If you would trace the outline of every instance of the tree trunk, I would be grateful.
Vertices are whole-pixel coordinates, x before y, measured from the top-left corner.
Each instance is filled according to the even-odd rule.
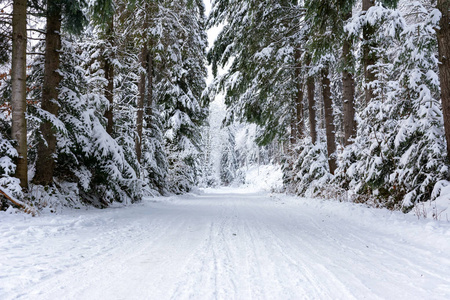
[[[141,67],[146,71],[141,72],[139,84],[139,93],[137,107],[137,128],[136,149],[136,153],[138,161],[141,162],[142,152],[142,141],[143,123],[144,107],[146,91],[146,79],[147,63],[146,61],[148,56],[148,52],[147,45],[143,45],[141,50],[140,59]]]
[[[351,144],[351,139],[356,136],[356,131],[355,110],[354,105],[355,85],[353,75],[349,72],[351,61],[351,43],[346,37],[343,42],[343,51],[342,58],[343,56],[344,69],[342,73],[343,91],[343,107],[344,139],[344,146]],[[345,17],[347,21],[351,16],[351,12]]]
[[[147,95],[146,100],[144,106],[144,116],[146,123],[146,127],[148,130],[151,126],[152,107],[153,103],[153,57],[151,51],[148,51],[147,58]]]
[[[27,129],[25,116],[26,106],[26,58],[27,36],[26,26],[27,20],[27,0],[14,0],[13,7],[13,18],[12,23],[13,27],[12,46],[12,63],[11,70],[12,92],[11,100],[12,110],[12,139],[16,141],[16,147],[18,154],[18,158],[16,162],[17,166],[15,175],[20,181],[21,188],[27,188],[28,184],[27,167]]]
[[[375,27],[370,25],[365,25],[363,29],[363,56],[365,84],[365,106],[369,103],[374,96],[374,92],[372,87],[370,85],[376,78],[373,68],[376,62],[376,55],[371,51],[376,45],[373,40],[373,36],[375,32]],[[375,0],[363,0],[362,6],[362,10],[366,11],[374,5]]]
[[[317,136],[316,125],[316,121],[315,100],[315,87],[314,78],[308,78],[307,84],[308,102],[309,121],[310,127],[310,131],[312,142],[312,144],[316,144]]]
[[[60,63],[60,56],[59,52],[61,48],[61,40],[60,36],[61,26],[61,8],[58,1],[48,1],[46,42],[44,72],[44,77],[42,91],[42,98],[41,109],[56,117],[58,114],[59,106],[58,102],[59,86],[62,78],[58,71]],[[56,132],[51,122],[45,119],[40,127],[42,136],[37,145],[37,151],[36,174],[33,181],[37,184],[48,185],[53,182],[53,178],[55,162],[56,140]]]
[[[301,51],[298,49],[296,49],[295,54],[295,59],[296,63],[295,70],[295,78],[296,82],[297,90],[295,101],[296,105],[296,139],[298,140],[302,139],[304,135],[303,120],[303,84],[301,74],[301,66],[302,68],[301,59]]]
[[[442,15],[440,22],[440,28],[437,32],[439,55],[439,72],[441,91],[441,97],[444,121],[444,125],[447,144],[447,154],[450,159],[450,28],[449,24],[450,20],[450,15],[449,11],[450,7],[450,0],[438,0],[437,4],[438,9],[441,11]]]
[[[332,105],[330,84],[330,80],[328,77],[328,70],[326,67],[322,72],[322,82],[324,110],[325,124],[327,143],[328,160],[329,164],[330,173],[334,174],[336,167],[337,167],[335,155],[336,148],[335,137],[335,130]]]
[[[297,141],[296,137],[297,135],[297,131],[296,116],[295,108],[292,109],[291,118],[291,125],[290,123],[291,130],[289,138],[290,146],[289,150],[292,154],[294,151],[295,145]]]
[[[113,128],[114,124],[113,119],[113,107],[114,85],[114,66],[112,62],[114,58],[113,53],[113,49],[115,44],[114,37],[113,32],[114,34],[114,25],[113,18],[112,16],[108,26],[107,33],[107,38],[109,46],[111,49],[110,55],[105,59],[104,66],[105,79],[106,79],[108,83],[105,90],[105,96],[108,101],[108,107],[103,116],[107,119],[107,124],[106,129],[107,133],[111,135],[113,132]]]

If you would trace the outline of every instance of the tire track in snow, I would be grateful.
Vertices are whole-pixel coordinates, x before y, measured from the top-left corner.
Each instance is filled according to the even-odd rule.
[[[78,217],[62,216],[58,224],[49,225],[47,218],[30,220],[28,225],[14,227],[22,239],[13,241],[14,236],[7,233],[3,235],[12,244],[0,243],[0,251],[5,251],[9,273],[0,272],[0,299],[7,299],[178,299],[379,299],[446,299],[450,297],[450,253],[443,251],[436,255],[436,249],[446,249],[450,247],[435,248],[430,244],[421,244],[414,240],[391,232],[394,222],[377,222],[360,224],[349,216],[344,216],[300,202],[276,201],[264,194],[223,194],[175,197],[171,202],[148,202],[119,210],[92,211]],[[34,264],[24,277],[19,273],[30,260],[29,255]],[[12,280],[7,284],[3,283],[6,278]]]

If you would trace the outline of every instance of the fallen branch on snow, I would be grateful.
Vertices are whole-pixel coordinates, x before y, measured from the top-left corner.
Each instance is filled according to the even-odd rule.
[[[0,188],[0,194],[1,194],[5,197],[12,203],[16,206],[23,210],[26,213],[30,214],[34,217],[37,213],[36,210],[23,202],[15,198],[7,192],[6,192]]]

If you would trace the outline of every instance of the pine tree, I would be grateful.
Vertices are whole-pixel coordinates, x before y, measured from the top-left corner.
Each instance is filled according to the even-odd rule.
[[[237,176],[238,165],[237,161],[235,145],[235,137],[231,128],[229,126],[226,131],[227,138],[224,146],[222,150],[222,154],[220,164],[220,176],[222,184],[226,186],[230,185],[236,178]]]
[[[205,87],[206,69],[204,65],[204,56],[207,43],[204,24],[204,10],[203,3],[199,1],[193,2],[181,0],[173,2],[164,3],[161,9],[160,27],[167,29],[160,38],[160,44],[155,47],[163,50],[155,61],[156,75],[155,82],[155,102],[162,106],[162,111],[165,129],[165,146],[169,164],[169,188],[174,192],[178,193],[189,191],[198,181],[200,177],[201,166],[199,161],[201,153],[201,138],[200,129],[207,116],[208,98],[202,96]],[[167,18],[167,11],[178,18]]]
[[[230,108],[229,124],[235,119],[255,123],[264,128],[262,135],[257,138],[259,144],[266,145],[278,137],[287,137],[291,134],[293,143],[298,127],[303,128],[302,120],[298,120],[302,117],[303,83],[299,81],[301,72],[300,61],[302,51],[299,46],[303,33],[299,26],[302,12],[299,6],[289,1],[275,1],[216,1],[211,13],[209,22],[210,26],[227,22],[208,55],[209,62],[212,63],[213,72],[220,66],[224,66],[233,58],[232,62],[226,74],[218,80],[219,89],[225,91],[226,103]]]
[[[113,134],[114,120],[114,75],[114,61],[115,37],[114,20],[116,7],[115,6],[114,0],[98,0],[90,3],[91,15],[95,25],[97,25],[102,31],[100,39],[104,40],[105,47],[103,50],[103,58],[104,56],[103,66],[104,76],[108,83],[105,90],[105,96],[108,100],[108,106],[105,111],[104,115],[107,120],[107,125],[106,129],[109,135]]]
[[[447,176],[444,159],[443,146],[442,117],[437,99],[439,82],[437,74],[436,41],[433,35],[435,23],[432,11],[430,12],[418,2],[407,4],[403,11],[377,6],[378,26],[374,34],[379,44],[378,61],[373,67],[376,77],[373,83],[374,97],[360,115],[361,121],[354,144],[344,150],[341,160],[341,166],[337,171],[339,180],[346,177],[341,187],[355,189],[358,201],[372,201],[376,205],[407,211],[418,201],[424,201],[431,198],[434,185]],[[405,15],[413,15],[416,17],[410,21],[405,20]]]
[[[375,71],[373,70],[376,60],[376,55],[374,51],[376,44],[374,37],[375,24],[366,18],[365,25],[363,28],[363,55],[364,77],[365,81],[364,85],[365,93],[365,105],[367,105],[372,99],[374,97],[373,92],[373,88],[371,84],[375,79]],[[362,13],[367,17],[368,15],[368,11],[370,8],[375,6],[375,0],[362,0]]]
[[[437,7],[440,11],[441,15],[437,37],[438,43],[440,65],[439,63],[439,73],[441,92],[442,107],[444,115],[444,120],[447,144],[447,153],[450,158],[450,11],[450,0],[437,0]]]
[[[336,160],[336,148],[335,129],[333,113],[331,94],[331,90],[328,66],[326,64],[322,71],[322,94],[324,106],[324,115],[326,135],[327,145],[328,158],[329,172],[334,175],[337,165]]]
[[[12,91],[11,95],[12,115],[12,138],[16,141],[17,161],[15,175],[20,181],[22,187],[27,189],[28,185],[27,165],[28,163],[27,156],[27,125],[25,117],[26,105],[26,60],[27,38],[26,24],[27,22],[27,5],[26,0],[14,0],[13,4],[12,35],[12,54],[11,79]]]
[[[33,180],[35,184],[48,185],[52,184],[55,164],[56,134],[52,121],[57,117],[59,108],[58,101],[58,89],[62,78],[58,71],[60,65],[61,33],[63,15],[66,29],[76,33],[80,32],[85,19],[78,1],[64,0],[48,0],[46,10],[46,33],[44,75],[44,79],[42,89],[41,114],[43,121],[40,127],[41,135],[38,141],[38,158],[36,162],[36,172],[39,176],[35,176]]]
[[[349,1],[340,7],[341,22],[343,23],[341,31],[341,36],[343,36],[342,49],[342,94],[344,126],[344,145],[347,145],[351,143],[356,134],[355,105],[355,89],[354,72],[352,67],[353,59],[351,54],[352,42],[350,38],[345,33],[344,26],[347,21],[351,19],[352,15],[352,11],[353,1]]]

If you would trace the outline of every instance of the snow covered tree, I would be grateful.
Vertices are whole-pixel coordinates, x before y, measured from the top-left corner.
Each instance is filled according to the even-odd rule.
[[[81,8],[82,3],[77,1],[65,0],[48,0],[46,3],[45,13],[46,19],[45,58],[44,71],[42,87],[42,95],[41,104],[39,112],[44,121],[41,124],[40,128],[41,134],[38,140],[38,158],[36,162],[36,172],[40,175],[33,178],[35,184],[52,185],[55,165],[56,135],[54,126],[55,118],[57,118],[59,108],[58,101],[58,90],[62,77],[58,71],[60,64],[61,39],[62,21],[64,21],[65,29],[77,33],[81,31],[85,18]]]
[[[209,102],[207,97],[201,97],[206,86],[205,82],[206,74],[205,61],[206,41],[204,13],[204,7],[202,1],[167,1],[160,9],[159,27],[164,28],[159,37],[159,43],[155,47],[161,51],[155,61],[156,74],[155,83],[155,102],[161,106],[165,133],[165,146],[169,164],[169,189],[177,193],[188,191],[198,182],[201,169],[199,160],[201,151],[201,133],[200,129],[207,116],[207,106]],[[178,16],[169,18],[170,15]]]
[[[225,145],[222,150],[222,155],[220,163],[220,178],[223,185],[227,186],[231,184],[236,178],[238,168],[238,164],[236,154],[236,150],[235,137],[233,132],[229,126],[226,131],[227,135],[227,139],[226,140]]]
[[[142,196],[142,188],[143,184],[138,175],[138,168],[135,157],[128,155],[130,148],[119,138],[115,139],[106,132],[107,121],[104,117],[104,110],[109,102],[104,95],[104,88],[107,83],[104,79],[101,67],[92,59],[98,49],[88,43],[77,43],[62,35],[59,72],[61,79],[60,86],[58,90],[59,108],[58,117],[53,120],[56,141],[54,181],[55,193],[59,195],[59,202],[52,205],[79,205],[80,201],[99,207],[106,207],[115,201],[129,203],[139,200]],[[43,82],[43,69],[44,61],[38,59],[34,65],[34,70],[31,79],[37,87]],[[32,118],[38,125],[41,121],[39,107],[35,105],[31,107]],[[31,97],[37,99],[41,97],[41,89],[32,89]],[[30,151],[30,157],[36,157],[36,148]],[[37,202],[37,206],[45,204]],[[130,149],[135,149],[133,143]]]
[[[437,74],[436,41],[433,30],[436,25],[434,11],[427,10],[422,4],[417,2],[406,5],[402,12],[380,6],[372,8],[369,12],[379,26],[374,34],[380,49],[377,55],[378,59],[373,68],[375,79],[372,84],[374,97],[361,114],[361,119],[354,145],[344,151],[338,178],[345,178],[342,187],[356,190],[358,201],[374,201],[374,204],[391,208],[409,210],[415,202],[429,200],[435,183],[447,176],[443,143],[443,125],[438,100],[439,82]],[[416,17],[408,20],[404,16],[409,14]]]
[[[109,135],[113,134],[114,120],[114,115],[113,111],[114,107],[114,60],[115,40],[114,19],[116,12],[114,0],[98,0],[90,3],[91,18],[94,24],[98,26],[101,29],[101,33],[98,40],[104,43],[100,43],[103,47],[103,70],[105,78],[108,83],[105,89],[105,96],[108,100],[108,107],[105,111],[104,115],[107,120],[107,125],[106,129]]]
[[[292,137],[292,143],[302,134],[304,120],[300,120],[303,116],[303,89],[301,60],[302,50],[300,46],[303,33],[300,26],[302,12],[299,6],[290,1],[217,1],[212,9],[209,22],[210,26],[225,24],[208,56],[214,70],[230,62],[230,67],[225,75],[217,81],[219,89],[225,91],[227,105],[231,108],[228,123],[239,120],[255,123],[263,128],[261,136],[257,137],[258,143],[262,145],[268,144],[277,137]]]

